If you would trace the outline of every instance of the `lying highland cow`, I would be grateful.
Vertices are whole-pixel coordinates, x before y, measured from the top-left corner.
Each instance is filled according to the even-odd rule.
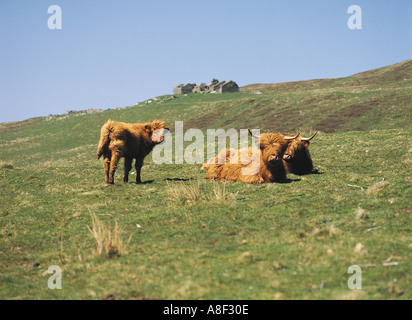
[[[286,137],[277,133],[265,133],[257,137],[259,144],[259,149],[254,152],[252,148],[239,150],[229,149],[225,149],[221,152],[212,160],[209,159],[201,168],[208,169],[205,179],[217,179],[223,181],[238,181],[246,183],[256,184],[274,182],[282,182],[286,180],[286,172],[282,160],[285,151],[290,141],[298,136]]]
[[[136,159],[135,167],[136,169],[136,183],[141,183],[141,178],[140,174],[144,159],[153,149],[156,145],[162,142],[164,138],[165,122],[156,120],[151,123],[134,123],[134,124],[118,122],[108,120],[102,127],[97,153],[98,160],[102,155],[104,159],[104,167],[106,184],[114,184],[114,175],[120,158],[125,157],[123,184],[128,182],[128,176],[132,166],[133,159]]]
[[[290,142],[287,148],[283,157],[283,162],[285,167],[286,173],[292,173],[298,175],[310,174],[313,170],[313,165],[310,153],[308,148],[310,141],[317,133],[317,132],[309,138],[297,137]]]

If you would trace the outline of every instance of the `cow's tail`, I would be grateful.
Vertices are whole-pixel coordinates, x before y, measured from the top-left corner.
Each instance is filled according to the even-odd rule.
[[[108,148],[110,141],[110,137],[109,137],[112,130],[112,125],[113,121],[109,120],[102,126],[101,131],[101,133],[97,151],[97,158],[99,159]]]

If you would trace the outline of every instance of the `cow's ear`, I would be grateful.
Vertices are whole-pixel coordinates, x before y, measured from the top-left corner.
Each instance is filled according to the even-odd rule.
[[[151,129],[151,125],[145,125],[145,131],[148,133],[150,133],[152,128]]]
[[[310,142],[308,141],[302,141],[303,145],[307,148],[309,146]]]

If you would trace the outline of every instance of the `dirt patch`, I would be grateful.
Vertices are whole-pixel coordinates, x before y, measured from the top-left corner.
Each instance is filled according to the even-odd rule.
[[[333,104],[334,103],[340,102],[343,98],[344,99],[343,95],[334,93],[330,94],[320,94],[307,97],[303,98],[299,103],[300,108],[307,108],[316,105],[329,105],[333,100]]]
[[[330,115],[325,119],[316,125],[316,129],[327,133],[331,133],[335,132],[348,123],[349,123],[355,119],[360,117],[366,113],[374,107],[379,105],[381,103],[377,100],[372,100],[374,101],[369,101],[365,103],[347,106],[339,110],[335,113]]]
[[[298,81],[268,84],[254,84],[242,87],[242,91],[249,92],[259,91],[270,92],[278,91],[281,92],[293,90],[304,90],[313,89],[320,86],[330,84],[337,79],[315,79],[313,80]]]
[[[294,131],[304,124],[304,118],[297,113],[280,110],[273,105],[268,106],[259,108],[255,106],[246,110],[229,120],[225,121],[225,125],[229,126],[232,122],[236,123],[236,126],[240,128],[259,128],[263,132],[269,131],[272,132],[279,132],[287,134]]]
[[[204,128],[208,128],[222,117],[222,114],[224,110],[216,110],[216,111],[209,113],[197,118],[192,118],[185,121],[185,128],[186,130],[192,128],[200,128],[198,129]]]
[[[0,123],[0,132],[4,132],[10,130],[20,129],[37,123],[42,121],[44,119],[41,117],[37,117],[35,118],[31,118],[23,121],[15,122]]]
[[[225,127],[228,126],[230,127],[233,123],[239,124],[239,122],[242,123],[246,122],[243,120],[253,118],[253,114],[256,112],[251,108],[248,108],[243,111],[239,113],[235,116],[231,118],[224,121],[222,125],[223,126]]]
[[[263,131],[278,132],[284,134],[294,134],[297,129],[303,127],[305,123],[305,119],[296,112],[286,112],[279,111],[274,114],[269,114],[267,118],[262,119],[260,126],[261,130]]]
[[[274,104],[272,100],[267,99],[259,101],[256,105],[251,105],[251,103],[256,101],[253,99],[247,100],[242,103],[248,105],[246,109],[239,113],[229,119],[227,119],[221,124],[224,126],[233,126],[233,122],[241,128],[247,128],[254,123],[252,119],[260,119],[262,116],[262,114],[273,113],[276,105]]]

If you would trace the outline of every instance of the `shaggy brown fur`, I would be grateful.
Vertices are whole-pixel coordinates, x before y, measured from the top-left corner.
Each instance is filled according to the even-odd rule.
[[[238,151],[233,149],[225,149],[216,156],[212,161],[208,160],[202,167],[208,169],[205,179],[217,179],[223,181],[238,181],[246,183],[256,184],[274,182],[281,182],[286,180],[286,173],[282,161],[283,155],[289,142],[281,134],[273,133],[265,133],[260,136],[260,152],[258,151],[257,156],[253,157],[252,148],[246,149],[242,149]],[[258,173],[251,175],[242,174],[242,168],[251,168],[257,164]]]
[[[310,153],[308,148],[310,143],[310,138],[297,137],[291,141],[285,152],[283,159],[284,166],[287,173],[292,173],[297,175],[301,175],[310,174],[313,170],[313,164]]]
[[[157,144],[161,143],[164,139],[165,122],[156,120],[151,123],[136,123],[132,124],[128,123],[116,122],[109,119],[102,127],[97,153],[98,160],[102,155],[104,159],[104,164],[105,180],[107,184],[114,184],[114,175],[121,157],[125,158],[123,183],[127,183],[129,173],[132,167],[132,160],[136,159],[135,167],[136,169],[136,183],[141,183],[141,170],[144,159],[153,149]]]
[[[210,164],[215,163],[214,157],[213,157],[209,159],[208,159],[202,166],[200,170],[208,170],[210,166]]]

